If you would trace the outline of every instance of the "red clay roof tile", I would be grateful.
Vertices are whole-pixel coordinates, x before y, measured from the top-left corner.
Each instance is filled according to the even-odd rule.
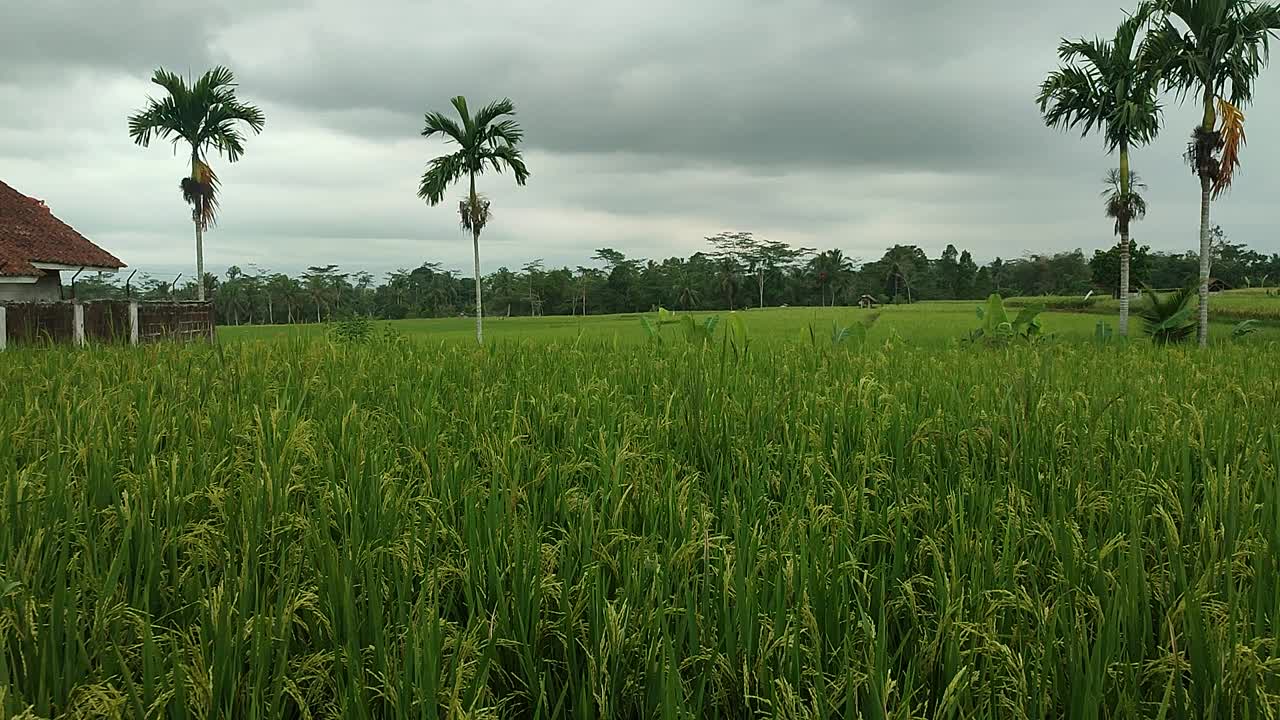
[[[0,180],[0,276],[41,276],[43,272],[31,264],[37,262],[87,267],[116,269],[124,267],[124,263],[54,216],[43,202],[21,194]]]

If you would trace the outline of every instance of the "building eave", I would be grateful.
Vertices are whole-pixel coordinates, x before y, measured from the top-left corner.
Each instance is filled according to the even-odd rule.
[[[71,265],[65,264],[33,261],[29,264],[38,269],[44,270],[65,271],[87,271],[103,273],[116,273],[119,268],[101,266],[83,265]]]

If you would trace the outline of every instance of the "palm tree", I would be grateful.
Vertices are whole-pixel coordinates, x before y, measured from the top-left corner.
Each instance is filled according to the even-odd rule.
[[[1147,187],[1138,173],[1130,170],[1126,184],[1119,169],[1111,168],[1104,179],[1104,190],[1102,194],[1106,216],[1115,220],[1114,232],[1121,238],[1121,283],[1118,291],[1122,307],[1121,334],[1127,334],[1127,314],[1129,303],[1128,296],[1130,292],[1129,252],[1129,225],[1131,221],[1144,219],[1147,212],[1147,205],[1142,193]]]
[[[831,249],[818,254],[810,262],[810,269],[816,274],[819,284],[823,306],[827,306],[827,289],[831,288],[831,306],[835,305],[835,287],[843,276],[852,270],[853,264],[851,260],[845,256],[840,249]]]
[[[450,101],[460,117],[460,124],[440,113],[426,113],[423,137],[440,136],[459,147],[456,152],[438,157],[431,161],[421,180],[418,195],[434,207],[441,202],[449,186],[464,176],[469,179],[469,194],[459,205],[462,227],[473,234],[476,328],[477,343],[483,343],[483,319],[480,263],[478,242],[480,233],[490,218],[490,201],[477,194],[475,178],[489,169],[499,173],[510,167],[518,185],[524,186],[530,174],[517,147],[523,137],[523,131],[514,119],[515,111],[509,98],[490,103],[473,116],[469,111],[465,97],[457,96]]]
[[[191,204],[196,241],[197,277],[204,278],[202,235],[217,219],[219,179],[207,162],[209,149],[215,150],[230,162],[236,162],[244,153],[244,137],[238,126],[245,125],[255,134],[260,133],[265,126],[265,116],[257,107],[238,101],[233,73],[225,67],[217,66],[191,84],[175,74],[158,68],[151,81],[164,88],[167,95],[159,100],[148,98],[146,107],[129,118],[129,134],[137,145],[148,147],[153,137],[171,141],[176,146],[184,142],[190,149],[191,175],[182,179],[180,186],[185,201]],[[205,283],[197,283],[198,300],[205,301]]]
[[[1152,44],[1161,59],[1167,83],[1184,100],[1188,95],[1203,102],[1203,119],[1194,131],[1185,156],[1201,183],[1199,303],[1197,339],[1201,347],[1207,346],[1208,326],[1209,278],[1211,267],[1210,202],[1231,186],[1234,171],[1239,165],[1239,152],[1245,141],[1243,108],[1252,100],[1253,85],[1266,63],[1270,37],[1280,30],[1280,6],[1269,3],[1258,4],[1250,0],[1158,0],[1163,15],[1152,34]]]
[[[1064,65],[1049,75],[1042,84],[1038,100],[1046,125],[1066,129],[1081,128],[1083,137],[1096,129],[1102,132],[1109,152],[1119,151],[1119,166],[1114,175],[1117,181],[1116,201],[1108,204],[1108,214],[1116,220],[1116,231],[1120,238],[1120,307],[1119,334],[1128,335],[1130,271],[1130,221],[1134,218],[1129,151],[1131,147],[1145,145],[1155,138],[1160,128],[1161,108],[1156,98],[1160,80],[1159,59],[1148,44],[1138,42],[1138,35],[1155,10],[1145,2],[1135,14],[1126,18],[1117,29],[1112,40],[1062,40],[1058,53]]]

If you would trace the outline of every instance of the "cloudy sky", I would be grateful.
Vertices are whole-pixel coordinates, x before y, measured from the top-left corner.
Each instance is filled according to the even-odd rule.
[[[194,254],[189,215],[176,188],[184,165],[167,144],[136,148],[127,136],[126,117],[144,104],[155,67],[196,74],[217,63],[236,71],[242,97],[263,107],[269,121],[238,164],[214,163],[224,182],[221,222],[205,241],[210,269],[240,264],[290,271],[321,262],[380,272],[429,260],[469,269],[469,244],[456,225],[456,203],[429,208],[414,194],[423,166],[443,148],[419,137],[423,113],[462,93],[477,102],[510,95],[526,130],[530,184],[518,189],[509,175],[482,178],[497,215],[482,241],[485,271],[542,257],[550,264],[582,265],[599,246],[655,259],[704,248],[703,237],[730,228],[874,260],[889,243],[915,243],[934,256],[950,242],[983,258],[1080,247],[1088,251],[1112,243],[1098,193],[1109,162],[1101,142],[1044,129],[1033,99],[1061,36],[1109,36],[1123,13],[1117,0],[1052,3],[1035,0],[721,0],[436,2],[419,0],[209,0],[196,4],[153,0],[6,2],[0,27],[0,180],[50,203],[56,214],[136,268],[186,268]],[[1259,83],[1243,174],[1214,214],[1231,238],[1267,252],[1280,252],[1272,199],[1280,181],[1280,68],[1273,68]],[[1197,112],[1168,99],[1163,139],[1136,154],[1134,163],[1149,183],[1150,216],[1135,232],[1138,240],[1160,250],[1189,249],[1196,244],[1199,187],[1180,157]]]

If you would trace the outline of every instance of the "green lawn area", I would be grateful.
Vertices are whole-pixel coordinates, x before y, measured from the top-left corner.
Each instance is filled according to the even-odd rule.
[[[873,310],[845,307],[766,308],[741,311],[753,342],[810,341],[810,327],[819,342],[829,342],[832,328],[870,322],[869,341],[890,341],[919,346],[942,346],[959,340],[979,325],[975,311],[977,301],[946,301],[882,307]],[[490,317],[485,320],[486,339],[497,341],[522,340],[612,340],[620,344],[643,343],[647,337],[637,314],[578,317]],[[379,326],[389,326],[415,340],[447,343],[474,340],[474,319],[469,317],[378,321]],[[1089,312],[1048,312],[1042,315],[1045,332],[1062,341],[1092,340],[1101,313],[1114,314],[1101,304]],[[321,337],[330,326],[322,324],[293,325],[220,327],[218,333],[222,341],[272,340]],[[1260,328],[1250,341],[1280,340],[1280,326]],[[1233,321],[1214,322],[1213,337],[1218,340],[1229,338]],[[693,312],[698,319],[714,315],[725,321],[729,312]],[[1135,337],[1140,337],[1141,323],[1135,318]],[[1234,294],[1230,302],[1241,303]]]

